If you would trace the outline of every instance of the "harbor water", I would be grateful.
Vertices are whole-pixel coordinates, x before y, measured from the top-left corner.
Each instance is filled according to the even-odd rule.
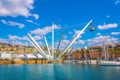
[[[23,65],[0,65],[0,80],[120,80],[120,66],[105,66],[93,65],[89,65],[73,64],[35,64],[33,65],[27,64]]]

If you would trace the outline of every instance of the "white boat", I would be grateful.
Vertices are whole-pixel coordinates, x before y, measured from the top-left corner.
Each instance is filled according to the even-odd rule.
[[[101,61],[99,64],[99,65],[104,66],[120,66],[120,62],[114,61]]]
[[[120,66],[120,60],[119,62],[117,61],[111,61],[109,60],[108,47],[108,40],[106,35],[105,40],[103,48],[103,51],[105,59],[103,62],[103,60],[99,61],[99,65],[104,66]],[[112,46],[112,48],[113,48],[113,47]]]

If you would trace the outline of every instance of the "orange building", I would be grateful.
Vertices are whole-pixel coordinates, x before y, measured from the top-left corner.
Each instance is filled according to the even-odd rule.
[[[108,46],[107,44],[106,55],[104,49],[102,46],[95,46],[89,47],[86,51],[83,47],[81,50],[77,50],[73,52],[72,51],[72,55],[73,59],[77,60],[81,60],[85,58],[86,55],[87,59],[105,59],[105,56],[107,56],[107,58],[112,59],[116,59],[120,58],[120,43],[115,44],[114,46],[110,44]]]
[[[92,46],[94,47],[90,47],[89,50],[90,59],[96,59],[100,58],[101,54],[102,55],[101,51],[102,53],[102,50],[101,46]]]

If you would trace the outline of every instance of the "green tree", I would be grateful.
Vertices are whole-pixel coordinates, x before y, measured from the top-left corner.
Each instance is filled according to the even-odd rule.
[[[116,58],[115,56],[116,59],[118,57],[117,53],[118,47],[114,47],[114,51],[111,53],[115,54]]]
[[[99,53],[99,58],[100,60],[102,56],[101,52],[102,54],[102,48],[100,47],[98,47],[97,50]]]
[[[85,53],[84,49],[81,49],[82,57],[82,59],[85,59]]]
[[[84,50],[87,52],[85,53],[87,57],[87,59],[90,59],[89,49]]]

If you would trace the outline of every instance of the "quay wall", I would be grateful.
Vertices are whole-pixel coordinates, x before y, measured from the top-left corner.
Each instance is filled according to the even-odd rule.
[[[13,60],[9,59],[11,60],[7,59],[1,59],[0,61],[0,65],[5,64],[46,64],[51,63],[47,60],[42,59],[34,60],[29,60],[15,59]],[[64,60],[59,60],[54,63],[64,63]]]
[[[18,59],[17,61],[17,59],[13,60],[9,60],[3,59],[5,60],[0,60],[0,65],[3,64],[47,64],[48,62],[48,60],[22,60]]]

